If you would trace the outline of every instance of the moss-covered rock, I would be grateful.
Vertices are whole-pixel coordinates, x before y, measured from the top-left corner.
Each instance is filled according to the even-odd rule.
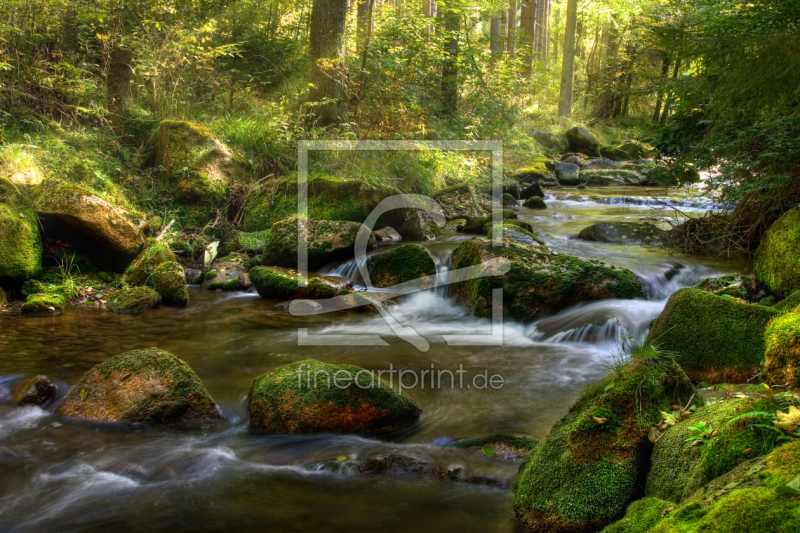
[[[405,239],[423,241],[434,240],[442,236],[442,231],[433,219],[430,214],[420,210],[413,210],[400,228],[399,232]]]
[[[747,288],[754,282],[753,276],[745,276],[737,274],[711,278],[707,278],[701,281],[697,286],[699,289],[722,296],[730,296],[741,299],[745,299],[749,296]]]
[[[596,136],[583,126],[577,126],[567,130],[566,135],[568,143],[568,150],[571,152],[582,153],[590,155],[598,155],[600,144]]]
[[[57,414],[69,417],[111,422],[141,422],[160,423],[217,420],[223,419],[221,412],[208,393],[196,373],[177,356],[157,348],[130,351],[113,357],[91,369],[70,393],[58,409]]]
[[[353,287],[352,281],[338,276],[329,276],[310,273],[307,284],[301,285],[299,277],[299,273],[293,269],[274,267],[255,267],[249,271],[249,277],[260,296],[264,298],[285,300],[294,298],[309,299],[324,299],[331,298]]]
[[[377,374],[353,365],[334,365],[312,360],[305,360],[277,368],[254,379],[249,395],[250,426],[253,431],[272,433],[301,434],[326,432],[335,433],[359,433],[380,434],[392,432],[414,424],[423,412],[412,399],[383,382]]]
[[[500,272],[499,268],[508,267],[507,271],[498,275],[471,279],[451,285],[451,293],[457,302],[477,316],[491,317],[492,307],[492,288],[503,288],[503,309],[505,317],[524,322],[551,315],[579,302],[613,298],[627,299],[644,297],[644,289],[638,277],[631,271],[614,267],[607,267],[599,261],[586,261],[570,256],[556,253],[540,246],[532,246],[514,242],[507,242],[501,247],[493,247],[491,241],[473,239],[458,246],[453,253],[454,270],[486,263],[489,270]]]
[[[126,287],[115,292],[107,299],[107,306],[109,310],[119,313],[140,313],[148,311],[160,304],[161,300],[161,296],[155,291],[148,287]]]
[[[756,252],[754,260],[756,278],[774,292],[788,295],[792,292],[800,289],[800,207],[795,207],[785,213],[766,231]]]
[[[645,533],[662,519],[669,512],[670,508],[674,508],[674,503],[654,497],[648,497],[636,501],[630,504],[626,511],[624,518],[604,528],[601,533]]]
[[[643,180],[643,176],[639,173],[633,170],[615,169],[591,169],[582,169],[580,175],[582,183],[587,186],[627,186],[640,184]]]
[[[542,198],[538,196],[532,196],[524,202],[523,206],[530,209],[536,209],[538,210],[547,208],[546,204]]]
[[[765,355],[764,370],[769,383],[788,386],[790,388],[800,388],[800,313],[796,310],[773,319],[767,328],[765,335],[766,350]]]
[[[22,316],[29,317],[45,317],[56,316],[62,314],[66,305],[67,299],[63,294],[44,293],[40,294],[32,294],[28,296],[20,311]]]
[[[370,184],[360,180],[346,179],[317,174],[310,176],[308,183],[308,198],[307,215],[310,219],[338,221],[364,222],[377,205],[388,197],[399,193],[395,190]],[[297,180],[295,176],[266,183],[249,195],[245,209],[244,230],[251,232],[269,229],[275,223],[297,215]],[[403,220],[398,212],[389,212],[381,218],[385,223],[398,227]]]
[[[539,130],[533,130],[529,132],[529,136],[535,140],[538,144],[548,152],[560,154],[566,152],[568,148],[568,144],[566,138],[562,135],[555,135]]]
[[[158,266],[152,273],[151,280],[153,288],[161,297],[163,303],[171,305],[183,306],[187,304],[189,300],[189,295],[186,283],[185,273],[183,267],[179,264],[175,262],[165,262]]]
[[[220,243],[218,251],[222,257],[235,253],[261,254],[264,244],[269,234],[268,230],[256,232],[243,232],[234,229],[225,233]]]
[[[151,143],[154,147],[154,163],[161,171],[161,178],[177,202],[185,207],[185,224],[190,225],[204,224],[210,218],[212,209],[222,207],[230,185],[243,181],[249,173],[248,164],[245,159],[223,143],[206,128],[198,124],[185,121],[163,120],[151,137]]]
[[[130,220],[127,214],[84,187],[55,180],[47,180],[41,187],[41,198],[36,207],[36,211],[40,216],[53,219],[63,228],[79,233],[95,246],[100,247],[105,251],[122,256],[121,261],[125,263],[138,254],[145,243],[144,235],[141,229]]]
[[[715,478],[728,472],[747,460],[767,454],[775,447],[777,434],[773,430],[762,431],[752,427],[753,423],[764,424],[764,420],[754,418],[730,423],[734,418],[745,413],[757,411],[774,413],[784,405],[771,397],[734,398],[701,407],[686,419],[667,429],[656,442],[651,459],[652,466],[646,482],[646,495],[680,503]],[[706,429],[699,433],[708,435],[707,450],[686,441],[698,433],[690,428],[704,421]]]
[[[298,228],[302,228],[306,236],[308,256],[308,266],[309,270],[315,270],[331,262],[353,258],[355,240],[359,230],[363,225],[358,223],[346,221],[304,220],[294,218],[281,221],[273,225],[266,240],[262,256],[262,265],[297,268]],[[374,235],[370,234],[368,248],[374,247],[376,243]]]
[[[760,372],[765,350],[764,335],[768,322],[779,313],[768,307],[747,303],[728,297],[715,295],[699,289],[690,288],[677,291],[669,299],[663,311],[653,324],[646,341],[677,354],[680,364],[692,379],[698,381],[741,383]]]
[[[726,533],[735,532],[786,533],[800,530],[800,501],[797,497],[797,491],[787,487],[788,483],[796,487],[800,482],[798,475],[800,471],[800,440],[777,448],[766,457],[744,463],[732,471],[710,482],[678,506],[650,529],[647,533]]]
[[[398,284],[436,274],[436,266],[434,260],[425,248],[417,244],[404,244],[379,255],[372,264],[370,270],[370,278],[373,286],[382,288],[394,286]],[[428,284],[432,286],[432,281]]]
[[[177,258],[165,241],[148,240],[144,249],[132,262],[127,269],[124,278],[125,282],[132,285],[145,285],[151,283],[151,276],[157,267],[163,263],[170,262],[177,262]]]
[[[695,393],[694,387],[674,360],[652,348],[644,348],[636,351],[629,362],[596,386],[589,389],[554,427],[541,445],[525,457],[514,483],[514,506],[523,531],[582,532],[596,531],[621,516],[639,489],[638,485],[646,472],[648,449],[647,435],[651,426],[660,420],[662,410],[669,410],[672,403],[685,405]]]
[[[472,186],[466,183],[461,183],[436,191],[432,196],[441,207],[448,218],[459,217],[474,217],[483,215],[486,211],[475,192]]]
[[[476,450],[480,450],[485,456],[502,459],[517,459],[534,450],[541,445],[541,441],[525,435],[515,435],[503,433],[474,438],[465,439],[457,441],[454,445],[455,447]]]
[[[654,245],[659,243],[665,239],[666,232],[652,224],[646,223],[622,222],[608,222],[593,225],[583,229],[578,236],[581,240],[621,244],[639,244]]]
[[[23,283],[20,289],[21,294],[26,297],[37,294],[41,294],[49,292],[48,287],[43,283],[39,280],[35,279],[30,279]]]
[[[238,289],[240,285],[239,280],[240,276],[245,273],[246,268],[241,256],[229,256],[213,262],[202,283],[204,289],[214,290],[218,289],[227,290],[234,290]]]
[[[522,221],[512,220],[508,220],[501,224],[489,224],[489,228],[487,232],[487,239],[491,241],[494,237],[496,231],[502,231],[502,239],[507,239],[516,242],[532,245],[544,245],[544,242],[529,229],[530,225]],[[523,222],[524,225],[516,224],[514,222]]]
[[[18,283],[38,275],[41,271],[42,248],[40,240],[38,226],[35,212],[28,208],[14,208],[6,204],[0,203],[0,282]]]
[[[493,214],[474,217],[469,217],[466,223],[460,231],[472,234],[485,234],[488,230],[487,224],[490,224],[494,222],[494,218]],[[510,210],[505,209],[496,211],[496,212],[501,214],[498,218],[504,221],[517,219],[517,214]]]

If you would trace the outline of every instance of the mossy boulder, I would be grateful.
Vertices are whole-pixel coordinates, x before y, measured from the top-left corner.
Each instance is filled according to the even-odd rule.
[[[189,296],[184,269],[181,265],[175,262],[165,262],[158,266],[153,272],[151,279],[153,288],[161,297],[162,302],[169,305],[185,306],[189,300]]]
[[[473,217],[469,217],[466,223],[461,230],[463,233],[479,234],[483,234],[485,235],[488,229],[487,224],[493,223],[495,218],[492,214]],[[499,213],[498,218],[503,221],[517,219],[517,215],[512,211],[507,209],[501,211],[499,210],[494,213]]]
[[[552,134],[539,130],[533,130],[529,132],[530,137],[534,139],[539,145],[547,151],[553,153],[562,153],[568,150],[568,144],[566,139],[563,135],[561,136]]]
[[[596,136],[583,126],[576,126],[566,131],[566,136],[568,143],[568,149],[570,152],[581,153],[589,155],[599,155],[599,151],[600,143]]]
[[[305,285],[301,284],[299,274],[296,270],[292,269],[275,267],[255,267],[249,271],[249,276],[254,286],[261,297],[271,299],[279,299],[284,300],[297,298],[304,299],[323,299],[332,298],[337,295],[352,288],[354,284],[349,280],[339,276],[328,276],[309,273],[309,278]]]
[[[37,220],[35,212],[28,208],[15,208],[9,205],[0,203],[0,283],[8,283],[15,284],[36,276],[41,273],[42,247],[40,240]]]
[[[159,305],[161,301],[161,295],[149,287],[141,287],[140,286],[123,288],[113,293],[107,300],[107,308],[112,311],[119,313],[142,313],[150,310]]]
[[[190,225],[198,225],[206,222],[210,218],[212,209],[221,207],[231,185],[243,181],[249,174],[248,163],[244,158],[222,142],[206,128],[201,125],[187,121],[163,120],[151,136],[151,144],[154,148],[153,158],[162,180],[176,201],[185,207],[185,224]]]
[[[347,179],[317,174],[309,177],[307,215],[311,219],[337,221],[364,222],[377,205],[388,197],[399,193],[395,189],[373,185],[360,180]],[[298,186],[296,177],[290,177],[265,183],[249,195],[245,210],[244,226],[246,231],[251,232],[269,229],[275,223],[297,215],[297,194]],[[385,223],[398,228],[402,222],[402,212],[392,211],[380,217]]]
[[[246,271],[246,267],[240,256],[228,256],[216,261],[211,264],[211,269],[206,274],[202,282],[202,288],[210,290],[215,290],[219,289],[226,290],[237,290],[241,287],[240,278]]]
[[[429,252],[423,247],[417,244],[403,244],[380,255],[373,262],[370,269],[370,278],[373,286],[381,288],[389,287],[409,281],[436,275],[436,265]],[[427,283],[422,282],[427,286],[432,286],[432,280]]]
[[[773,309],[755,304],[750,304],[724,296],[718,296],[696,288],[687,288],[675,292],[669,299],[664,309],[652,326],[646,341],[677,354],[680,364],[692,379],[698,381],[742,383],[761,371],[765,348],[764,335],[768,322],[780,313]]]
[[[124,281],[129,284],[134,285],[145,285],[151,283],[151,276],[158,266],[167,262],[177,262],[177,258],[166,242],[149,239],[144,249],[131,263],[128,267],[124,276]]]
[[[585,168],[581,170],[581,182],[587,186],[623,186],[638,185],[642,183],[644,177],[639,173],[632,170]]]
[[[37,214],[45,219],[45,228],[48,222],[58,224],[60,231],[68,230],[79,234],[88,240],[86,247],[99,247],[104,253],[122,256],[116,260],[109,258],[109,262],[126,263],[138,254],[146,242],[142,229],[130,220],[128,213],[114,206],[88,189],[78,185],[70,184],[55,180],[48,180],[41,187],[41,199],[36,208]]]
[[[618,147],[635,160],[641,160],[647,157],[655,150],[650,144],[635,140],[628,140]]]
[[[253,383],[249,395],[250,426],[253,431],[269,433],[299,434],[318,433],[353,433],[384,434],[410,426],[418,420],[423,411],[412,399],[390,386],[374,373],[353,365],[335,365],[312,360],[306,360],[279,367],[256,378]]]
[[[773,319],[768,326],[765,335],[766,350],[765,354],[764,371],[769,382],[773,384],[784,385],[790,388],[800,388],[800,313],[796,310]]]
[[[661,411],[669,410],[672,403],[685,405],[695,393],[694,387],[672,358],[650,347],[637,350],[630,360],[602,382],[586,391],[553,428],[542,444],[525,457],[514,483],[514,506],[523,531],[540,532],[588,532],[597,531],[622,515],[630,502],[636,495],[647,468],[649,445],[647,435],[651,426],[661,419]]]
[[[749,412],[775,412],[785,406],[780,401],[770,397],[753,397],[728,399],[700,408],[686,419],[669,428],[656,441],[651,460],[651,469],[646,482],[646,495],[680,503],[712,480],[732,470],[745,461],[767,454],[775,447],[777,434],[771,430],[764,431],[754,427],[753,424],[763,424],[764,420],[755,417],[731,423],[734,418]],[[705,428],[701,433],[707,435],[708,449],[704,450],[686,441],[699,433],[689,428],[705,421]]]
[[[227,232],[223,237],[220,243],[218,251],[221,256],[225,256],[235,253],[261,254],[264,244],[269,234],[268,230],[256,232],[244,232],[233,229]]]
[[[542,198],[538,196],[532,196],[525,201],[523,205],[527,208],[539,210],[547,208],[546,204]]]
[[[208,393],[196,373],[175,354],[155,348],[134,350],[113,357],[91,369],[72,390],[57,411],[58,415],[91,420],[109,422],[137,422],[160,423],[222,420],[220,410]]]
[[[662,519],[674,507],[674,503],[669,501],[653,497],[647,497],[630,504],[626,511],[624,518],[604,528],[601,533],[645,533]]]
[[[800,440],[775,448],[768,456],[743,463],[732,471],[710,482],[668,513],[647,532],[652,533],[698,532],[709,533],[752,532],[767,533],[786,533],[800,530],[800,500],[797,496],[797,488],[800,483]]]
[[[57,395],[57,387],[45,376],[39,375],[32,377],[22,379],[14,386],[12,394],[12,403],[19,406],[32,405],[43,407],[47,405],[55,399]]]
[[[28,296],[20,311],[21,316],[30,317],[46,317],[57,316],[62,314],[66,305],[67,299],[63,294],[47,293],[41,293],[39,294],[32,294]]]
[[[441,207],[448,218],[459,217],[470,217],[481,216],[486,212],[473,187],[466,183],[459,183],[452,186],[436,191],[432,196]]]
[[[787,294],[800,289],[800,207],[795,207],[785,213],[766,231],[756,252],[754,260],[756,279],[776,293]]]
[[[434,240],[442,236],[442,231],[429,213],[419,210],[413,210],[409,215],[400,228],[399,232],[405,239],[410,240],[425,241]]]
[[[518,203],[516,197],[511,194],[507,193],[502,193],[501,199],[503,206],[512,207],[516,207]]]
[[[348,221],[304,220],[293,218],[278,222],[273,225],[265,242],[262,258],[262,265],[297,268],[298,229],[305,232],[307,244],[308,258],[308,266],[309,270],[315,270],[331,262],[349,259],[355,256],[354,247],[356,237],[363,224]],[[376,243],[374,235],[369,235],[368,248],[374,247]]]
[[[483,268],[500,274],[471,279],[451,285],[451,294],[459,304],[465,307],[475,316],[490,317],[492,310],[492,288],[503,288],[503,309],[505,317],[524,322],[551,315],[579,302],[612,298],[627,299],[644,297],[644,289],[638,277],[629,270],[606,266],[600,261],[585,261],[571,256],[555,253],[543,246],[533,246],[515,242],[505,242],[501,247],[494,247],[490,240],[473,239],[459,245],[453,252],[454,269],[486,264]],[[508,268],[503,274],[501,268]]]
[[[638,244],[655,245],[664,240],[666,236],[666,232],[652,224],[646,223],[622,222],[608,222],[593,225],[583,229],[578,236],[581,240],[621,244]]]
[[[497,231],[501,231],[502,235],[501,239],[505,239],[516,242],[531,245],[544,245],[544,242],[538,237],[532,233],[530,225],[522,221],[510,220],[500,224],[489,224],[489,228],[487,232],[487,239],[492,241]],[[513,224],[516,222],[523,222],[524,225]]]

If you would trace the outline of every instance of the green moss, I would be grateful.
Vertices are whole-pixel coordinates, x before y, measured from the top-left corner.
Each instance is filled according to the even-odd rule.
[[[543,199],[538,196],[534,196],[525,201],[524,207],[532,209],[546,209],[547,207]]]
[[[417,244],[405,244],[400,246],[393,248],[377,257],[371,267],[370,276],[373,286],[383,288],[418,279],[427,276],[436,275],[436,266],[434,260],[425,248]]]
[[[778,444],[776,440],[777,434],[771,430],[765,431],[754,428],[752,424],[764,424],[764,420],[756,418],[730,424],[734,417],[752,411],[774,412],[786,406],[770,397],[760,398],[734,399],[713,404],[700,408],[687,419],[670,428],[659,438],[652,455],[652,466],[646,482],[646,495],[676,502],[682,501],[713,479],[730,471],[747,460],[767,454]],[[717,431],[707,451],[702,451],[700,447],[692,445],[685,440],[697,434],[688,427],[706,421],[708,432]],[[751,450],[748,455],[743,454],[745,450]]]
[[[790,312],[796,309],[800,304],[800,290],[792,292],[787,298],[774,305],[774,309],[783,313]]]
[[[764,358],[764,332],[769,321],[779,313],[775,310],[762,306],[744,303],[733,299],[719,296],[697,289],[682,289],[673,294],[669,299],[663,311],[653,325],[647,338],[648,343],[656,344],[663,349],[676,353],[683,368],[692,379],[699,381],[705,380],[713,382],[727,381],[737,383],[743,382],[759,372]]]
[[[641,348],[628,361],[596,387],[589,388],[563,419],[556,424],[542,444],[525,457],[514,483],[514,505],[524,529],[534,531],[587,531],[599,529],[621,515],[638,490],[638,483],[646,468],[646,436],[650,427],[660,419],[662,410],[668,410],[673,402],[685,405],[696,390],[673,359],[652,348]],[[601,424],[592,418],[600,413],[608,420]]]
[[[337,291],[336,287],[322,278],[318,277],[309,280],[306,286],[300,288],[299,295],[301,298],[310,299],[327,299],[336,296],[339,291]]]
[[[264,266],[274,266],[296,268],[298,253],[298,224],[306,229],[308,260],[308,268],[314,270],[334,261],[353,258],[354,252],[354,244],[358,232],[363,224],[348,221],[308,220],[301,221],[297,218],[293,218],[274,223],[265,241],[262,259]],[[375,247],[375,235],[369,235],[368,248]]]
[[[494,231],[502,230],[502,238],[526,244],[536,244],[544,246],[544,241],[525,228],[522,224],[527,224],[522,221],[514,220],[508,220],[501,224],[495,224],[489,223],[489,227],[487,231],[487,240],[491,241],[494,237]],[[517,222],[523,222],[518,225]]]
[[[216,270],[212,269],[205,273],[204,277],[202,278],[205,280],[211,280],[217,277],[218,274],[217,274]]]
[[[21,309],[21,315],[29,317],[40,317],[55,316],[62,313],[66,304],[67,298],[63,294],[32,294],[28,296],[25,303]]]
[[[27,296],[49,292],[48,289],[41,281],[32,279],[25,282],[22,286],[20,291],[23,296]]]
[[[470,217],[464,226],[462,231],[466,233],[479,234],[485,234],[486,230],[485,229],[486,225],[494,222],[494,215],[487,215],[485,216]],[[504,221],[517,218],[517,215],[513,211],[507,210],[502,210],[501,215],[501,219]]]
[[[229,280],[226,282],[215,282],[210,284],[209,287],[210,290],[220,290],[227,291],[238,290],[240,287],[240,283],[238,277]]]
[[[177,262],[165,262],[158,266],[153,272],[151,276],[151,283],[155,291],[161,296],[162,302],[166,304],[182,306],[188,303],[189,297],[184,270]]]
[[[177,258],[165,242],[150,239],[146,244],[143,250],[133,261],[126,271],[124,278],[125,282],[134,285],[144,285],[152,283],[150,277],[157,267],[163,263],[170,262],[177,262]]]
[[[657,498],[649,497],[631,503],[626,512],[625,517],[611,525],[603,529],[601,533],[645,533],[662,519],[665,513],[670,507],[674,507],[674,503]]]
[[[42,248],[39,236],[37,217],[34,211],[29,208],[23,208],[17,209],[0,203],[0,282],[7,282],[16,283],[37,276],[41,271]]]
[[[161,301],[161,296],[155,291],[148,287],[130,287],[116,291],[108,298],[107,305],[108,309],[120,313],[139,313],[148,311],[158,305]]]
[[[164,223],[162,216],[154,216],[147,221],[147,222],[150,229],[151,233],[156,233],[160,231]]]
[[[782,385],[786,385],[790,388],[800,387],[800,312],[792,311],[776,318],[769,324],[765,336],[766,347],[764,369],[770,383]]]
[[[110,377],[112,373],[138,373],[143,370],[151,371],[158,378],[169,378],[173,379],[173,385],[168,392],[172,395],[186,397],[196,394],[207,394],[200,380],[194,371],[184,362],[174,354],[157,348],[134,350],[117,355],[92,368],[82,379],[80,383],[84,384],[91,373],[96,372],[102,374],[106,379]]]
[[[233,230],[224,235],[219,248],[220,255],[228,255],[236,252],[255,253],[259,253],[263,250],[265,242],[269,233],[269,230],[249,233]]]
[[[778,293],[787,294],[800,289],[800,263],[798,259],[800,255],[800,208],[796,207],[783,214],[765,233],[755,255],[754,261],[756,278],[771,290]]]
[[[416,420],[422,411],[413,400],[390,386],[373,373],[354,365],[335,365],[313,360],[304,360],[277,368],[260,376],[253,381],[249,397],[251,413],[251,428],[254,420],[253,414],[264,409],[270,409],[282,404],[289,404],[293,413],[302,419],[305,407],[330,409],[349,408],[353,414],[365,408],[383,414],[375,421],[379,426],[371,428],[364,427],[360,430],[379,429],[381,425],[389,427],[401,422],[406,425]],[[257,424],[256,429],[269,429]],[[339,381],[333,381],[340,375]],[[340,386],[346,383],[350,386]]]
[[[250,279],[260,296],[264,298],[283,299],[289,298],[296,294],[300,287],[300,283],[296,278],[281,274],[267,267],[255,267],[249,271]]]

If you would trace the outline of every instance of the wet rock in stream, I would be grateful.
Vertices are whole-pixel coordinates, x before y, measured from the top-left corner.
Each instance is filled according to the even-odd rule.
[[[45,376],[39,375],[37,376],[20,380],[13,389],[12,402],[18,406],[33,405],[43,407],[50,403],[57,396],[57,387]]]

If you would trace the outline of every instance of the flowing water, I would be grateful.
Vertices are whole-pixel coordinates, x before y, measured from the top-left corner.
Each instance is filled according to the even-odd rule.
[[[294,317],[253,293],[214,293],[191,288],[191,305],[182,309],[164,307],[139,316],[117,315],[95,308],[71,308],[59,318],[23,320],[10,313],[0,313],[0,531],[217,530],[366,531],[454,531],[511,532],[517,528],[509,489],[421,477],[364,476],[351,465],[376,451],[400,453],[493,478],[512,479],[519,463],[487,458],[481,452],[449,446],[458,439],[502,432],[544,437],[586,384],[604,374],[603,363],[616,351],[620,335],[643,337],[670,293],[710,276],[750,269],[748,263],[702,260],[667,255],[662,249],[584,242],[572,238],[581,229],[595,222],[663,216],[666,202],[686,213],[713,207],[713,201],[638,189],[561,190],[548,198],[548,210],[518,212],[554,250],[630,268],[644,280],[650,295],[648,300],[610,300],[581,304],[531,324],[504,323],[504,346],[449,346],[441,336],[455,333],[490,334],[491,321],[468,316],[447,299],[447,287],[409,296],[388,310],[400,324],[411,326],[430,341],[430,351],[422,352],[398,338],[379,314],[352,311],[314,317]],[[308,358],[358,365],[370,369],[465,369],[464,386],[417,387],[407,391],[426,412],[417,425],[391,437],[251,435],[247,426],[246,395],[253,378],[277,366]],[[57,381],[62,397],[90,367],[122,351],[153,346],[174,352],[191,365],[225,413],[226,422],[195,427],[157,427],[142,425],[101,425],[65,419],[35,407],[20,408],[9,405],[9,389],[20,376],[42,373]],[[314,334],[380,334],[388,346],[298,346],[298,326]],[[448,231],[442,240],[426,244],[441,270],[451,268],[450,253],[467,236]],[[363,284],[353,261],[325,268]],[[503,375],[502,388],[485,387],[477,374]]]

